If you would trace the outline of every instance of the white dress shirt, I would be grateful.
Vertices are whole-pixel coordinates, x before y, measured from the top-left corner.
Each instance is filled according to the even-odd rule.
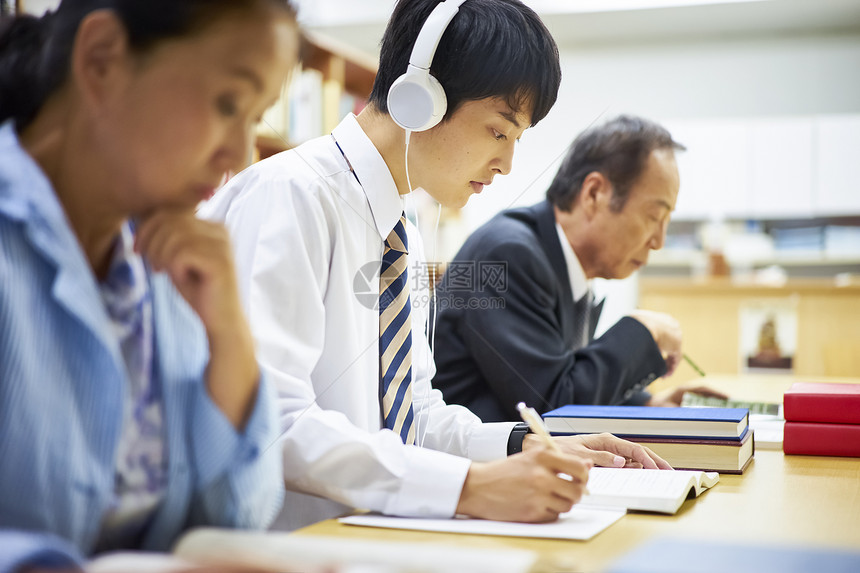
[[[591,343],[591,326],[592,315],[591,311],[594,303],[594,294],[592,288],[592,281],[586,277],[584,270],[561,225],[556,222],[556,228],[568,272],[574,303],[578,303],[585,297],[585,307],[586,311],[577,318],[581,321],[581,337],[574,344],[574,351]]]
[[[574,301],[577,302],[584,296],[588,294],[592,291],[592,281],[587,278],[581,264],[566,235],[561,225],[556,222],[556,228],[567,268]]]
[[[413,306],[413,401],[417,446],[404,446],[397,434],[382,428],[380,405],[378,279],[383,243],[403,212],[401,197],[383,159],[351,114],[330,134],[257,163],[231,180],[200,212],[201,217],[226,222],[234,242],[242,299],[249,317],[262,367],[278,390],[287,496],[276,528],[292,529],[344,513],[354,506],[404,516],[451,516],[455,511],[470,462],[504,458],[512,424],[484,424],[466,408],[445,404],[439,391],[431,388],[430,381],[435,371],[425,333],[428,294],[426,282],[416,275],[424,267],[423,244],[415,226],[408,222],[410,289]]]

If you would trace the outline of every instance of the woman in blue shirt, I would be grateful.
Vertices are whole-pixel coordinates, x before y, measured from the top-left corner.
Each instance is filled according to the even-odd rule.
[[[279,508],[282,486],[276,420],[273,399],[254,358],[252,338],[240,305],[228,235],[221,226],[194,218],[195,204],[210,197],[226,172],[239,169],[248,157],[254,124],[278,96],[285,74],[295,63],[298,43],[295,16],[285,0],[63,0],[58,9],[40,18],[22,17],[3,23],[0,40],[0,572],[27,566],[75,566],[87,555],[114,549],[168,550],[184,528],[197,525],[264,527]]]

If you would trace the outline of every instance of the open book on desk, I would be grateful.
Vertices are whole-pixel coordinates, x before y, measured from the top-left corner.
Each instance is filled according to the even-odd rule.
[[[590,493],[555,522],[538,524],[505,522],[465,518],[437,519],[392,517],[375,514],[363,514],[340,518],[341,522],[350,525],[443,532],[525,537],[587,540],[608,527],[623,516],[628,510],[675,514],[687,497],[695,497],[719,481],[719,474],[696,471],[684,471],[602,468],[591,468],[588,485]]]
[[[590,493],[581,500],[580,506],[600,506],[638,511],[674,514],[688,497],[696,497],[719,481],[719,474],[711,472],[675,470],[622,469],[594,467],[589,474],[588,488]]]

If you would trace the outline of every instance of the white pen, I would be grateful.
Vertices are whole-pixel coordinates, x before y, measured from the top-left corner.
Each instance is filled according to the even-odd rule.
[[[563,453],[553,438],[551,437],[538,413],[532,408],[526,406],[524,402],[519,402],[517,408],[523,421],[528,424],[531,431],[540,438],[549,449],[556,453]],[[586,486],[583,491],[584,496],[590,494]],[[565,474],[559,474],[564,476],[568,479],[573,479]]]

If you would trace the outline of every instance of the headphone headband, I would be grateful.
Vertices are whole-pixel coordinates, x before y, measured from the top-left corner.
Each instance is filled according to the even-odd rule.
[[[408,138],[410,132],[428,130],[438,124],[444,116],[447,108],[447,99],[441,84],[430,74],[429,70],[438,45],[445,30],[465,0],[445,0],[435,6],[420,30],[415,42],[406,71],[392,83],[387,96],[388,113],[394,122],[405,130]]]
[[[436,50],[443,34],[450,22],[457,13],[460,6],[467,0],[445,0],[435,7],[424,23],[415,42],[409,61],[409,65],[429,71]]]

